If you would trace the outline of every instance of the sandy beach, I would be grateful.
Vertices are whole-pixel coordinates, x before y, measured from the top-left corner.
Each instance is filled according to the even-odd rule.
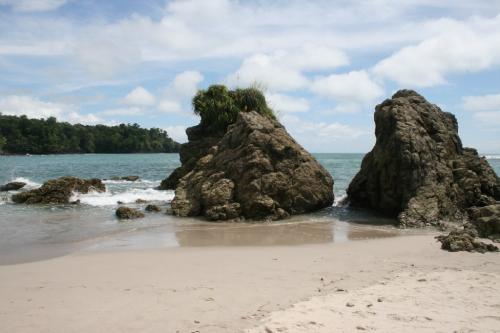
[[[432,235],[396,237],[328,244],[285,246],[195,247],[116,251],[82,251],[62,257],[29,263],[0,266],[0,321],[4,332],[285,332],[353,332],[358,331],[441,332],[500,332],[500,254],[450,253],[441,250]]]

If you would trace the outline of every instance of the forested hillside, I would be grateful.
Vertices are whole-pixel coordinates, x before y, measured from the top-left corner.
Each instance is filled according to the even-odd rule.
[[[0,114],[0,152],[6,154],[53,154],[76,153],[145,153],[178,152],[179,144],[171,139],[166,131],[157,128],[145,129],[136,124],[121,124],[117,126],[109,126],[101,125],[91,126],[78,124],[74,125],[64,122],[59,122],[53,117],[46,119],[29,119],[25,116],[9,116]]]

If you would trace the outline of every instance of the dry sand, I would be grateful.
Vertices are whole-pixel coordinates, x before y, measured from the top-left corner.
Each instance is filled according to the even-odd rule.
[[[108,252],[83,252],[48,260],[0,267],[0,332],[243,332],[353,332],[366,330],[385,332],[439,332],[500,332],[500,254],[451,253],[440,250],[432,235],[398,237],[330,244],[291,246],[218,247],[173,248]]]

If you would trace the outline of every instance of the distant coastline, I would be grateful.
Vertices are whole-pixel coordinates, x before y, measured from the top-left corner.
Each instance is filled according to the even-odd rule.
[[[105,154],[152,153],[175,153],[179,151],[180,144],[169,137],[165,130],[157,128],[144,129],[137,124],[121,124],[116,126],[71,124],[64,122],[58,122],[56,118],[52,117],[45,119],[30,119],[25,116],[9,116],[0,114],[0,155],[19,155],[82,154],[90,153]]]

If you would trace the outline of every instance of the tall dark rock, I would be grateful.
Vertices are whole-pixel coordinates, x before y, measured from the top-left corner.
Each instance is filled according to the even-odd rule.
[[[333,203],[333,180],[329,173],[306,151],[296,143],[278,121],[256,112],[240,112],[234,124],[230,125],[222,135],[209,137],[202,135],[199,125],[187,130],[190,142],[181,147],[181,167],[162,183],[163,188],[176,188],[175,197],[171,203],[174,214],[181,216],[204,216],[211,220],[224,220],[242,217],[253,219],[281,219],[293,214],[305,213],[329,206]]]
[[[454,115],[443,111],[437,106],[430,103],[416,92],[409,90],[401,90],[376,107],[375,115],[376,135],[376,143],[373,149],[363,158],[361,169],[351,182],[347,191],[349,201],[352,206],[365,207],[396,218],[402,226],[419,226],[437,223],[442,220],[451,221],[467,221],[467,207],[493,205],[500,197],[500,183],[499,179],[486,160],[478,155],[476,150],[469,148],[463,148],[458,133],[458,124]]]

